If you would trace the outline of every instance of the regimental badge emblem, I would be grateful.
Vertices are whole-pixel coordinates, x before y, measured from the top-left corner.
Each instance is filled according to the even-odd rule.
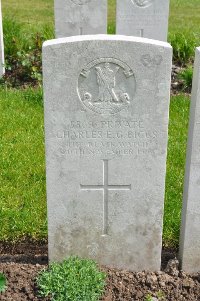
[[[92,0],[71,0],[74,4],[79,5],[83,5],[88,3]]]
[[[152,4],[154,0],[131,0],[133,3],[139,7],[147,7],[151,5],[152,5]]]
[[[87,108],[94,112],[101,114],[114,114],[120,111],[124,108],[129,106],[134,100],[136,89],[136,83],[135,76],[133,71],[128,65],[117,59],[111,58],[101,58],[91,62],[81,71],[78,82],[78,91],[79,97],[83,105]]]

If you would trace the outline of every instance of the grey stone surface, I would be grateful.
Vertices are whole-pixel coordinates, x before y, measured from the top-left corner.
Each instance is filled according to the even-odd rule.
[[[55,28],[57,38],[77,35],[98,34],[107,34],[107,0],[54,0],[55,14]]]
[[[61,260],[72,254],[95,259],[101,264],[134,270],[159,270],[161,257],[163,206],[164,201],[169,103],[172,50],[170,44],[145,39],[121,36],[98,35],[94,36],[81,36],[48,41],[43,46],[43,61],[45,105],[46,156],[49,248],[49,260]]]
[[[194,69],[193,85],[192,94],[190,114],[190,122],[188,138],[188,144],[186,166],[185,177],[184,194],[182,216],[182,220],[180,240],[180,256],[181,266],[184,271],[189,272],[199,272],[200,270],[200,198],[200,48],[197,48]]]
[[[2,16],[1,0],[0,3],[0,77],[5,73],[4,62],[4,49],[3,34]]]
[[[129,35],[142,37],[164,41],[167,41],[168,28],[169,6],[169,0],[117,0],[117,12],[116,29],[116,33],[119,34]]]

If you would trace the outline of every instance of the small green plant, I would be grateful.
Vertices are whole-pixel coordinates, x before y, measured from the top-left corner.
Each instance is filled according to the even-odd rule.
[[[145,301],[154,301],[151,295],[149,294],[145,297]]]
[[[159,300],[162,301],[160,300],[164,301],[166,300],[165,297],[165,293],[163,291],[159,290],[156,295],[157,295],[158,300]]]
[[[185,91],[190,91],[192,87],[193,71],[193,67],[191,66],[189,66],[181,72],[178,77],[182,82],[184,92]]]
[[[0,273],[0,293],[4,293],[7,287],[6,286],[6,278],[4,274],[2,273]]]
[[[179,32],[178,33],[172,34],[169,35],[169,41],[173,48],[173,59],[174,63],[181,65],[185,65],[193,60],[195,52],[195,47],[197,47],[197,39],[195,35],[190,33],[184,32],[183,33]]]
[[[165,295],[163,291],[159,290],[156,294],[156,297],[152,297],[149,293],[145,298],[145,301],[165,301],[166,299],[165,300]]]
[[[54,263],[50,264],[49,269],[40,273],[36,281],[39,289],[39,294],[43,297],[51,297],[51,300],[56,301],[98,301],[104,289],[105,283],[106,274],[99,271],[95,262],[91,260],[81,259],[77,257],[71,257],[67,260],[65,260],[61,263]]]

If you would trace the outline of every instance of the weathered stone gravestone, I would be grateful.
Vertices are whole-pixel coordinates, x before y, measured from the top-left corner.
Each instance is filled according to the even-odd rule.
[[[96,34],[103,34],[107,33],[107,0],[54,0],[55,12],[55,20],[56,36],[57,38],[77,35]]]
[[[0,77],[3,77],[1,76],[5,73],[4,62],[4,49],[3,34],[2,16],[1,1],[0,2]]]
[[[172,50],[169,44],[162,42],[130,37],[101,35],[97,36],[83,36],[47,41],[43,48],[43,70],[44,74],[46,153],[48,214],[49,258],[54,261],[61,260],[71,254],[94,259],[102,264],[134,270],[156,270],[160,268],[162,237],[162,226],[168,129],[168,119]]]
[[[194,69],[193,86],[190,114],[190,123],[186,165],[185,180],[184,195],[184,199],[182,215],[182,222],[180,240],[180,258],[183,271],[184,270],[187,272],[200,272],[200,234],[199,236],[200,228],[200,48],[197,48],[196,52],[196,56]]]
[[[117,12],[116,29],[116,33],[119,34],[137,36],[164,41],[168,40],[167,39],[168,29],[169,5],[169,0],[117,0]]]

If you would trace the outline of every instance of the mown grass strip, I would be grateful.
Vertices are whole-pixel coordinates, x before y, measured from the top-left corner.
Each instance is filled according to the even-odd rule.
[[[0,240],[12,240],[24,236],[30,236],[34,238],[41,238],[46,237],[47,233],[46,226],[46,204],[45,181],[44,144],[43,119],[43,111],[41,90],[34,90],[30,89],[24,90],[8,90],[0,89],[0,110],[1,114],[0,131],[0,184],[0,215],[1,225]]]
[[[181,216],[182,198],[185,167],[186,151],[187,137],[188,129],[189,109],[190,99],[186,96],[182,95],[172,97],[171,101],[170,110],[169,135],[168,146],[167,171],[166,178],[165,210],[164,223],[164,231],[163,236],[164,244],[168,246],[178,246],[180,223]]]

